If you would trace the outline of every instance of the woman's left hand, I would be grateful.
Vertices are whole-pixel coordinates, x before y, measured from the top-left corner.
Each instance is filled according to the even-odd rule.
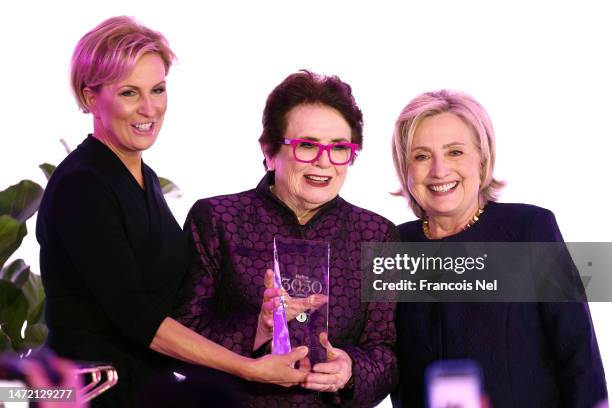
[[[263,344],[272,339],[273,333],[273,316],[274,310],[280,306],[282,295],[285,305],[284,309],[287,322],[289,322],[296,318],[299,314],[309,310],[315,310],[326,304],[328,296],[320,294],[315,294],[302,298],[289,296],[285,290],[274,287],[274,273],[272,269],[267,269],[264,278],[264,282],[265,290],[260,313],[258,319],[258,324],[255,337],[253,351],[259,349]]]
[[[352,360],[346,352],[340,349],[333,347],[329,341],[327,333],[324,332],[320,334],[320,341],[327,351],[328,361],[325,363],[318,363],[313,368],[313,372],[308,374],[305,381],[302,386],[305,388],[321,392],[335,392],[345,387],[352,375]]]
[[[263,344],[272,339],[273,331],[273,310],[278,307],[280,302],[281,289],[274,288],[274,274],[272,270],[268,269],[265,274],[264,281],[265,290],[261,308],[258,318],[258,323],[254,342],[253,351],[259,349]]]

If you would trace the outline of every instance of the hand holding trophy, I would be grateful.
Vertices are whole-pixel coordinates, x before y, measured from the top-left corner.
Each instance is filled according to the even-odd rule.
[[[317,363],[326,361],[326,350],[319,342],[319,334],[328,331],[329,262],[329,243],[287,238],[276,236],[274,240],[274,273],[267,272],[265,280],[266,288],[255,345],[263,343],[263,339],[270,338],[270,327],[272,327],[272,354],[286,354],[291,348],[304,345],[309,348],[308,361],[300,364],[303,370],[306,364],[309,368]]]
[[[272,339],[274,326],[273,313],[275,309],[279,308],[282,300],[286,316],[286,320],[289,321],[296,319],[303,322],[308,313],[318,309],[327,303],[328,297],[321,293],[312,294],[307,297],[293,297],[283,288],[278,288],[274,287],[274,270],[268,269],[265,274],[264,281],[265,290],[261,310],[259,315],[258,324],[253,350],[257,350],[268,341]]]

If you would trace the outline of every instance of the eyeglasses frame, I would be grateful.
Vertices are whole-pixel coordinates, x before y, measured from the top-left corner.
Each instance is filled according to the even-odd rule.
[[[353,163],[357,156],[357,150],[359,149],[359,145],[351,142],[336,142],[325,145],[313,140],[299,138],[295,139],[283,138],[283,145],[291,145],[294,159],[299,162],[304,163],[313,163],[319,159],[324,151],[327,151],[328,158],[333,165],[347,165]],[[312,144],[318,147],[318,154],[311,160],[302,160],[297,157],[296,150],[298,144],[303,142]],[[336,163],[331,157],[331,149],[338,145],[351,147],[351,154],[349,160],[343,163]]]

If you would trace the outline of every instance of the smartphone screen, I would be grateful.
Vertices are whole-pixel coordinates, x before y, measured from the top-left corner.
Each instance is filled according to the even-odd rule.
[[[428,408],[481,408],[482,396],[482,375],[480,367],[474,361],[468,360],[452,360],[448,361],[441,361],[433,363],[429,366],[426,372],[426,388],[428,404]]]

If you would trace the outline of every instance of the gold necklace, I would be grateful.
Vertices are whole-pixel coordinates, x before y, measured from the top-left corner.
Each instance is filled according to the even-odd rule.
[[[480,216],[481,216],[484,211],[484,206],[480,208],[479,208],[474,215],[468,222],[461,230],[461,232],[466,230],[469,228],[478,221]],[[422,230],[424,234],[427,239],[433,239],[430,234],[429,221],[428,217],[425,217],[422,221]]]

